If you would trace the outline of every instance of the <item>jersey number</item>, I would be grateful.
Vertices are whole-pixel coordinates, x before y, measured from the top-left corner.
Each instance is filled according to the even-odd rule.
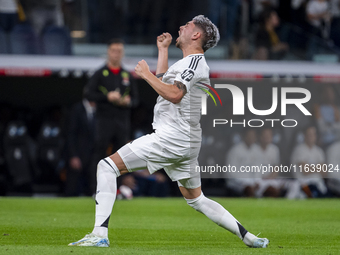
[[[184,80],[189,82],[193,77],[194,76],[194,72],[191,70],[187,69],[181,74],[181,78]]]

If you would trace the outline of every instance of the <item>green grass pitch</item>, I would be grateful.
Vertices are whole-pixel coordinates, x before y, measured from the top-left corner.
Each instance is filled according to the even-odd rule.
[[[236,237],[222,228],[217,226],[204,216],[186,205],[185,200],[181,198],[168,198],[164,199],[148,198],[137,198],[130,201],[116,201],[109,227],[110,248],[80,247],[67,247],[68,243],[79,239],[92,230],[94,219],[94,200],[86,198],[0,198],[0,254],[48,254],[155,254],[327,254],[340,254],[340,204],[338,199],[290,201],[278,199],[247,199],[215,198],[225,207],[251,232],[270,239],[270,246],[266,249],[252,249],[247,247]]]

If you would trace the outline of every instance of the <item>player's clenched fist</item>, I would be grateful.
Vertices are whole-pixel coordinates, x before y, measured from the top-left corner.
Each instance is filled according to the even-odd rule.
[[[135,68],[135,70],[136,74],[140,76],[143,79],[145,79],[145,75],[150,72],[149,69],[149,67],[145,60],[140,60],[142,61],[139,61]]]
[[[160,35],[157,38],[157,47],[160,48],[168,48],[171,43],[172,39],[172,36],[168,33],[164,33]]]

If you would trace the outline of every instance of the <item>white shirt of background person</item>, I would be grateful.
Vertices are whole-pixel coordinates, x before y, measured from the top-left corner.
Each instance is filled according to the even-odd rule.
[[[226,163],[232,167],[234,166],[236,167],[236,171],[240,171],[242,166],[243,167],[247,167],[260,166],[261,149],[260,146],[255,143],[254,143],[249,146],[244,142],[240,142],[240,143],[233,146],[230,150],[227,156],[227,160]],[[244,173],[236,172],[234,173],[228,173],[229,178],[261,178],[261,173],[243,172]]]
[[[313,0],[307,3],[306,11],[307,15],[319,15],[328,11],[329,9],[329,5],[327,1],[319,0]],[[316,26],[314,27],[319,27],[321,26],[321,22],[320,19],[312,19],[314,20],[310,20],[311,25]]]
[[[325,164],[325,155],[322,149],[316,145],[317,138],[316,131],[316,127],[308,127],[305,132],[305,140],[302,144],[297,145],[293,151],[291,158],[291,163],[296,166],[296,172],[293,173],[295,178],[299,178],[298,179],[301,185],[308,185],[312,184],[316,185],[319,190],[323,193],[327,193],[327,189],[323,180],[323,176],[321,173],[314,171],[316,172],[304,172],[304,165],[305,163],[310,170],[312,168],[311,164],[317,165],[318,164]],[[300,171],[300,166],[302,167],[302,171]]]

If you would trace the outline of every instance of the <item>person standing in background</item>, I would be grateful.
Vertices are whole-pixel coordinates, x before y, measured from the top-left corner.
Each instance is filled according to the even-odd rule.
[[[122,39],[112,39],[108,44],[107,54],[108,58],[105,65],[95,72],[84,89],[84,96],[90,101],[96,102],[97,106],[97,110],[96,114],[97,120],[95,130],[95,147],[91,163],[92,178],[91,189],[94,194],[96,186],[96,180],[95,175],[98,161],[106,156],[107,149],[112,142],[113,146],[113,152],[128,142],[130,138],[130,123],[131,107],[137,106],[138,100],[137,90],[132,76],[129,72],[122,68],[122,61],[124,54],[124,45]]]

